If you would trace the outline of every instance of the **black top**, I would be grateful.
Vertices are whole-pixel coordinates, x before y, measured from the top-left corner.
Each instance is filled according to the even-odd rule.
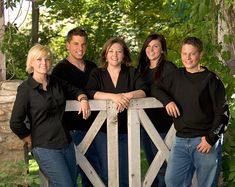
[[[180,117],[174,119],[174,124],[177,131],[176,136],[180,137],[189,138],[195,137],[206,136],[206,140],[210,145],[214,145],[214,144],[225,130],[228,123],[228,117],[229,113],[228,108],[228,104],[224,87],[221,81],[214,73],[210,71],[205,68],[205,71],[196,73],[190,73],[185,70],[185,68],[180,68],[172,73],[156,84],[153,84],[152,89],[152,95],[158,99],[165,105],[172,101],[176,103],[180,111]]]
[[[47,91],[42,90],[42,85],[35,81],[30,74],[27,80],[22,83],[18,88],[16,98],[13,109],[10,121],[10,126],[13,132],[21,138],[21,139],[30,135],[31,134],[33,147],[52,148],[52,149],[63,148],[71,141],[69,134],[64,128],[64,124],[62,122],[62,118],[65,108],[66,101],[65,96],[77,99],[78,96],[83,93],[81,90],[74,87],[52,76],[48,76],[48,80]],[[25,121],[27,116],[30,126],[28,129]]]
[[[85,71],[82,71],[72,64],[66,59],[64,59],[56,65],[53,70],[52,74],[62,79],[67,81],[71,84],[78,88],[83,89],[84,89],[86,85],[89,78],[89,76],[92,70],[97,67],[96,64],[90,61],[86,60],[84,61],[85,65]],[[66,112],[64,113],[64,117],[63,119],[67,129],[70,130],[76,130],[87,131],[91,125],[95,118],[97,114],[97,112],[92,112],[90,117],[86,120],[82,119],[82,114],[78,115],[78,113],[76,112]],[[65,98],[69,100],[72,98]]]
[[[148,108],[150,109],[145,109],[145,111],[148,116],[155,127],[160,133],[167,133],[173,122],[172,117],[168,115],[165,109],[166,108]],[[154,77],[156,69],[157,68],[150,69],[149,67],[146,72],[143,73],[143,79],[146,83],[150,90],[151,85],[154,81]],[[160,79],[163,78],[169,74],[177,68],[174,64],[170,62],[169,62],[164,63],[164,64],[160,78]],[[149,97],[153,96],[149,92],[147,96]]]
[[[96,69],[92,72],[86,88],[91,98],[94,98],[95,92],[100,91],[108,93],[124,93],[140,89],[146,92],[147,87],[145,86],[144,82],[137,72],[135,68],[133,67],[128,67],[124,65],[122,65],[120,73],[118,78],[116,88],[114,85],[111,78],[109,73],[106,68],[100,68]],[[122,111],[124,112],[118,113],[118,127],[119,133],[127,133],[127,110]],[[101,131],[106,132],[106,121],[101,130]]]

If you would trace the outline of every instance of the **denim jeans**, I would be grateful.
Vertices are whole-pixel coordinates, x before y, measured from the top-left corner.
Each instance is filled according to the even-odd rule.
[[[149,165],[151,164],[154,158],[158,151],[156,147],[150,138],[145,130],[141,126],[141,141],[147,160]],[[164,179],[167,165],[166,162],[164,162],[159,171],[156,177],[151,186],[152,187],[165,187],[165,181]],[[164,139],[165,138],[167,133],[159,133],[162,139]]]
[[[40,168],[46,177],[48,178],[50,187],[76,187],[77,185],[76,176],[77,176],[75,164],[76,162],[74,147],[73,143],[70,143],[69,145],[64,148],[60,149],[48,149],[44,148],[36,147],[32,149],[33,156],[38,164]]]
[[[194,171],[196,171],[197,180],[198,184],[198,187],[210,187],[214,185],[213,181],[218,177],[218,170],[219,164],[221,157],[221,142],[222,141],[218,140],[209,153],[201,153],[197,151],[197,146],[201,141],[201,137],[191,138],[184,138],[176,137],[173,143],[169,160],[166,172],[165,178],[166,186],[169,187],[187,187],[191,186],[192,176],[193,178]]]
[[[85,154],[86,157],[90,163],[96,171],[99,176],[101,176],[100,162],[98,157],[97,154],[97,150],[93,141]],[[82,141],[85,136],[87,132],[86,131],[82,131],[74,130],[69,132],[72,138],[75,145],[77,145]],[[89,180],[86,175],[81,169],[78,165],[77,167],[78,171],[77,173],[81,175],[82,182],[82,186],[85,187],[91,187],[93,186]]]
[[[119,184],[120,182],[119,187],[128,187],[128,162],[128,141],[127,134],[120,134],[118,135],[119,155]],[[99,159],[101,163],[102,176],[101,177],[105,185],[108,186],[108,170],[107,151],[107,134],[103,132],[99,132],[96,137],[95,139],[95,143],[97,148]]]

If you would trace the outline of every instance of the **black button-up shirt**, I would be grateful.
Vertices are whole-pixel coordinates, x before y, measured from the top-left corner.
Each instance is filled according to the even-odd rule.
[[[65,125],[62,121],[63,116],[66,102],[65,97],[71,97],[77,100],[77,96],[83,93],[80,89],[78,89],[59,79],[52,76],[48,76],[48,82],[47,91],[42,89],[42,85],[37,82],[30,75],[29,78],[21,84],[18,88],[16,98],[14,105],[10,122],[10,126],[13,132],[21,138],[21,139],[31,134],[32,138],[32,143],[33,147],[54,148],[52,149],[62,148],[66,146],[71,140],[69,134],[64,127]],[[26,116],[30,124],[28,128],[25,122]]]

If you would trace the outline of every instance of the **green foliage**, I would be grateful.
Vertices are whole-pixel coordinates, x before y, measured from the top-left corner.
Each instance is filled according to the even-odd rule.
[[[10,163],[4,162],[6,163],[0,163],[0,186],[10,187],[27,186],[27,165],[22,161],[14,163]]]
[[[25,69],[26,57],[30,42],[30,35],[26,33],[29,31],[19,31],[17,27],[16,26],[9,23],[8,24],[6,29],[6,33],[4,35],[4,39],[1,48],[6,57],[7,73],[7,79],[17,78],[18,79],[25,79],[26,75]]]
[[[67,55],[65,44],[65,36],[70,29],[76,26],[81,26],[85,28],[89,36],[88,48],[86,58],[98,63],[101,49],[106,40],[113,36],[120,36],[124,38],[131,50],[134,65],[136,65],[139,52],[146,37],[151,33],[155,32],[163,34],[166,38],[168,47],[168,59],[181,67],[180,50],[180,43],[184,37],[191,36],[199,37],[204,42],[204,56],[201,64],[206,66],[220,77],[225,85],[229,100],[230,110],[232,116],[231,123],[228,131],[231,136],[235,136],[234,131],[234,124],[235,102],[231,97],[235,92],[235,80],[231,75],[230,70],[222,61],[227,61],[231,58],[231,54],[223,48],[222,44],[218,44],[217,39],[217,24],[220,5],[224,1],[206,0],[160,0],[156,3],[155,1],[149,0],[142,1],[138,0],[79,0],[39,0],[38,2],[40,9],[40,23],[39,42],[43,44],[49,45],[54,53],[56,63]],[[14,78],[23,79],[26,77],[25,66],[27,52],[30,47],[31,35],[30,29],[24,28],[19,30],[15,25],[8,24],[2,47],[2,51],[6,54],[7,64],[7,78]],[[228,181],[228,186],[234,183],[234,173],[226,173],[227,171],[232,172],[233,153],[234,139],[227,139],[225,143],[224,153],[228,169],[226,171],[225,180]],[[234,39],[234,35],[229,34],[224,36],[223,43],[230,44]],[[225,0],[225,5],[231,9],[233,5],[233,0]],[[14,3],[20,0],[8,0],[9,7],[14,7]]]

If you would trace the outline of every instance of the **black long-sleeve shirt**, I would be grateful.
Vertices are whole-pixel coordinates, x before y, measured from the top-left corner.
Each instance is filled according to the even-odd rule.
[[[74,86],[83,90],[84,90],[89,78],[91,71],[97,67],[96,64],[90,61],[86,60],[84,62],[85,66],[85,70],[83,71],[82,71],[69,62],[67,59],[64,59],[56,65],[53,69],[52,74],[64,80],[65,80]],[[97,112],[91,112],[91,116],[86,120],[82,119],[82,114],[78,115],[77,112],[76,112],[70,111],[72,112],[65,112],[64,115],[63,120],[66,125],[67,130],[76,130],[87,131],[90,127],[92,123],[97,115]],[[65,98],[69,100],[73,98]]]
[[[52,76],[48,76],[48,80],[47,91],[42,89],[42,85],[35,81],[30,74],[27,80],[22,83],[18,88],[16,98],[14,105],[10,121],[10,126],[13,132],[21,139],[30,135],[31,135],[32,139],[32,146],[34,147],[51,148],[55,149],[65,147],[71,140],[71,139],[62,122],[62,118],[65,108],[66,101],[64,96],[76,99],[78,98],[76,97],[83,93],[81,90],[74,87]],[[25,122],[27,116],[31,128],[28,128]]]
[[[152,84],[152,95],[158,99],[166,106],[169,102],[174,101],[178,107],[180,111],[180,117],[173,119],[175,127],[177,131],[176,136],[181,137],[188,138],[192,137],[205,136],[208,143],[212,145],[217,141],[220,136],[225,130],[228,123],[229,115],[227,98],[223,84],[219,78],[212,72],[206,69],[202,72],[192,73],[187,72],[184,67],[176,70],[166,77],[161,81],[156,84]]]
[[[109,73],[106,68],[99,68],[92,71],[89,81],[88,81],[86,89],[91,98],[94,98],[95,93],[98,91],[109,93],[124,93],[132,91],[142,89],[145,93],[147,90],[147,88],[144,82],[134,67],[128,67],[124,65],[122,65],[121,71],[120,71],[116,87],[114,86],[111,78]],[[124,112],[118,113],[118,129],[119,133],[127,133],[127,110],[122,111]],[[106,132],[106,124],[104,127],[104,124],[101,130],[101,131]]]
[[[172,117],[168,115],[165,109],[166,108],[148,108],[150,109],[145,109],[145,111],[148,116],[155,127],[160,133],[167,133],[173,122]],[[143,74],[142,72],[142,77],[149,89],[149,91],[150,91],[151,86],[155,79],[155,72],[157,67],[152,69],[148,68]],[[165,77],[177,68],[173,63],[169,62],[165,62],[163,66],[163,68],[161,74],[159,78],[160,79]],[[147,96],[149,97],[153,96],[149,92]]]

